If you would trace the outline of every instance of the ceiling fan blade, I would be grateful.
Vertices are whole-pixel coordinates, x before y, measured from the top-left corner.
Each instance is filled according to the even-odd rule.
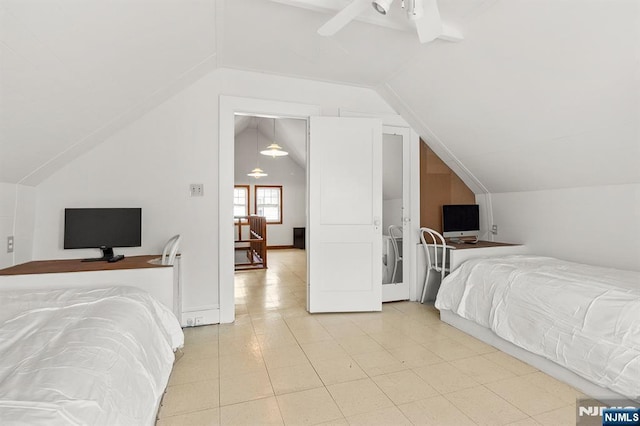
[[[443,32],[443,26],[438,8],[437,1],[435,0],[416,0],[416,4],[422,2],[422,9],[421,14],[415,15],[415,18],[410,17],[415,23],[420,42],[423,43],[428,43],[439,37]]]
[[[317,30],[318,34],[325,36],[329,36],[333,35],[353,20],[369,6],[371,0],[354,0],[344,8]]]

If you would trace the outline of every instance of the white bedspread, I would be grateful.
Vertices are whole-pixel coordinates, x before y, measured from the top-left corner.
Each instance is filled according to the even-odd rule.
[[[498,336],[523,348],[554,361],[593,382],[635,400],[640,400],[640,273],[597,267],[562,261],[547,257],[525,256],[509,256],[501,258],[481,258],[468,260],[443,280],[435,305],[439,310],[449,310],[466,319],[471,320],[494,331]]]
[[[183,346],[183,334],[177,319],[170,311],[145,292],[131,287],[115,287],[103,289],[85,289],[13,291],[0,292],[0,424],[41,425],[154,425],[157,406],[168,381],[174,359],[174,349]]]

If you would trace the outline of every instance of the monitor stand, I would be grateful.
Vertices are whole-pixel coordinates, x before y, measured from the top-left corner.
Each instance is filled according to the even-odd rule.
[[[96,262],[100,261],[111,262],[115,262],[124,259],[124,255],[114,255],[113,248],[109,247],[100,247],[101,251],[102,249],[103,256],[98,258],[90,258],[82,259],[82,262]]]

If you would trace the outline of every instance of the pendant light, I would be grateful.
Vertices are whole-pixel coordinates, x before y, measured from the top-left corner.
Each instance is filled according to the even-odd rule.
[[[257,125],[255,130],[256,132],[256,166],[251,172],[246,175],[248,176],[256,178],[254,179],[258,179],[261,177],[265,177],[269,175],[263,171],[259,166],[259,157],[258,153],[259,149],[259,132],[257,127]]]
[[[263,155],[272,156],[273,158],[281,156],[285,156],[289,153],[285,151],[275,142],[276,137],[275,136],[275,124],[276,120],[274,117],[273,122],[273,143],[264,150],[259,152]]]

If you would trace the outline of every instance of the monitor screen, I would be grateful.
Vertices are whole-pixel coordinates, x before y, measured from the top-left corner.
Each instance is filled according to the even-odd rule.
[[[473,205],[443,205],[443,236],[447,238],[455,237],[478,236],[480,228],[479,213],[479,206],[475,204]]]
[[[142,217],[141,208],[66,208],[65,213],[64,242],[64,249],[130,247],[140,247],[142,242],[141,221]]]

